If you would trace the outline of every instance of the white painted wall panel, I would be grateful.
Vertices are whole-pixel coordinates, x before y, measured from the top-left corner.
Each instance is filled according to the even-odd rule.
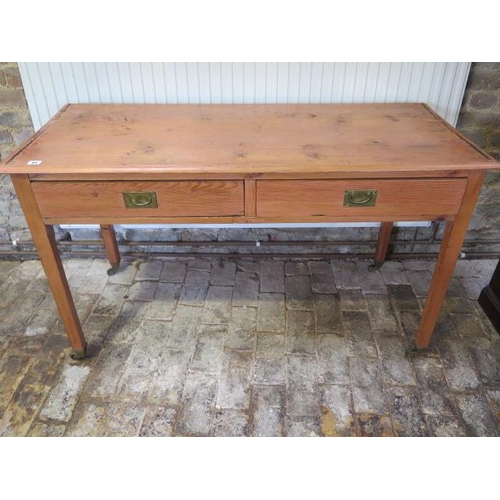
[[[66,103],[90,102],[105,103],[250,103],[335,103],[380,102],[426,102],[452,125],[456,124],[471,63],[422,63],[373,62],[369,63],[282,63],[263,62],[255,63],[65,63],[48,63],[19,63],[27,98],[35,128],[39,129]]]
[[[263,62],[253,63],[112,63],[56,63],[18,63],[35,129],[39,130],[65,103],[186,103],[190,104],[277,103],[347,103],[370,102],[426,102],[451,124],[456,124],[471,63],[377,63],[310,63]]]

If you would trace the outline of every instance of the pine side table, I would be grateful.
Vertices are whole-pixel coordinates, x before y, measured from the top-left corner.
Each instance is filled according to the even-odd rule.
[[[11,176],[76,358],[86,357],[86,343],[57,248],[52,225],[64,223],[100,224],[109,261],[116,270],[121,260],[112,224],[191,223],[382,222],[374,263],[379,266],[384,260],[392,224],[396,221],[446,221],[446,227],[415,342],[415,349],[427,348],[487,170],[499,168],[497,162],[459,134],[425,104],[218,105],[153,105],[81,104],[67,105],[0,167],[0,172]]]

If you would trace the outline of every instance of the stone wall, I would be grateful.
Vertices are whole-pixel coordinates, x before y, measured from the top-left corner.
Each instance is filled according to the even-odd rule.
[[[372,252],[377,235],[376,228],[308,229],[176,229],[168,230],[138,229],[120,230],[117,237],[122,241],[170,241],[181,242],[204,241],[208,242],[255,241],[307,241],[332,242],[333,246],[301,247],[294,245],[261,247],[257,249],[254,245],[239,249],[230,245],[217,248],[193,248],[192,251],[270,252],[289,253],[305,251],[335,253]],[[500,159],[500,63],[473,63],[468,81],[458,125],[463,134],[496,158]],[[33,129],[17,64],[13,63],[0,63],[0,155],[4,160],[12,150],[32,135]],[[500,254],[500,173],[493,173],[488,176],[472,221],[464,248],[466,252],[491,252]],[[0,176],[0,253],[0,257],[7,257],[14,249],[10,241],[15,240],[27,241],[31,238],[8,176]],[[394,230],[394,251],[401,253],[432,253],[438,250],[439,239],[443,230],[443,224],[435,224],[427,228],[407,228]],[[84,244],[72,248],[79,251],[100,250],[98,229],[77,229],[66,232],[58,229],[56,234],[61,238],[71,239],[75,242],[85,239],[96,240],[97,245]],[[133,248],[133,250],[183,251],[182,247],[168,248]],[[21,245],[20,250],[34,250],[30,245]]]
[[[0,159],[4,160],[18,146],[32,135],[34,131],[27,104],[17,63],[1,62],[0,67]],[[0,240],[7,240],[30,239],[31,235],[26,228],[26,223],[12,185],[8,176],[4,175],[0,177]]]
[[[495,158],[500,160],[500,62],[480,62],[472,65],[458,122],[457,127],[464,135]],[[500,239],[500,172],[489,172],[479,200],[469,232],[468,238],[476,240],[482,251],[486,251],[500,249],[500,244],[489,244],[488,241]]]

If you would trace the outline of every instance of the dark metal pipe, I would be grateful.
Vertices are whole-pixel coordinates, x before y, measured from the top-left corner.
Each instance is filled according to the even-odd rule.
[[[305,253],[250,253],[222,252],[215,253],[201,252],[131,252],[121,252],[122,257],[147,258],[163,257],[182,258],[200,257],[205,258],[219,258],[223,257],[260,259],[267,258],[300,259],[318,259],[333,258],[341,260],[346,259],[369,260],[373,260],[373,253]],[[386,260],[400,260],[433,259],[437,257],[438,253],[394,253]],[[74,251],[70,250],[61,252],[61,256],[65,258],[81,257],[90,258],[100,258],[105,259],[107,255],[103,252],[91,251]],[[465,254],[462,260],[483,259],[500,259],[500,253],[478,252],[470,252]],[[0,256],[13,257],[33,257],[38,258],[38,252],[22,250],[20,251],[0,251]]]
[[[238,240],[234,241],[118,241],[118,245],[126,247],[149,246],[170,246],[175,247],[179,246],[194,247],[212,246],[216,247],[221,246],[249,246],[253,247],[257,246],[332,246],[337,245],[372,246],[376,246],[376,240],[356,240],[312,241],[296,240],[279,241],[273,240],[259,241],[258,245],[256,241]],[[57,242],[61,247],[70,246],[100,246],[104,244],[101,240],[61,240]],[[414,245],[418,244],[433,245],[440,245],[441,240],[434,240],[432,243],[427,240],[417,240],[413,239],[399,240],[392,243],[404,245]],[[471,246],[496,244],[500,244],[500,240],[471,240],[469,241],[464,241],[463,246]],[[17,240],[17,246],[34,246],[33,240]],[[12,246],[12,241],[8,240],[0,240],[0,246]]]

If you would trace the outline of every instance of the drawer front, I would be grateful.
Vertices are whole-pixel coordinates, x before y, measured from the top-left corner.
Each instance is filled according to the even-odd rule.
[[[153,217],[209,217],[236,216],[244,214],[244,189],[242,181],[183,181],[133,182],[104,182],[32,182],[33,189],[43,216],[47,218],[66,217],[82,218],[89,217],[118,217],[122,218]]]
[[[375,220],[393,217],[397,220],[419,220],[434,219],[453,215],[458,212],[466,186],[466,179],[432,179],[384,180],[319,180],[297,181],[291,180],[257,181],[257,216],[263,218],[295,218],[299,219],[310,218],[316,220],[323,218],[346,220]]]

